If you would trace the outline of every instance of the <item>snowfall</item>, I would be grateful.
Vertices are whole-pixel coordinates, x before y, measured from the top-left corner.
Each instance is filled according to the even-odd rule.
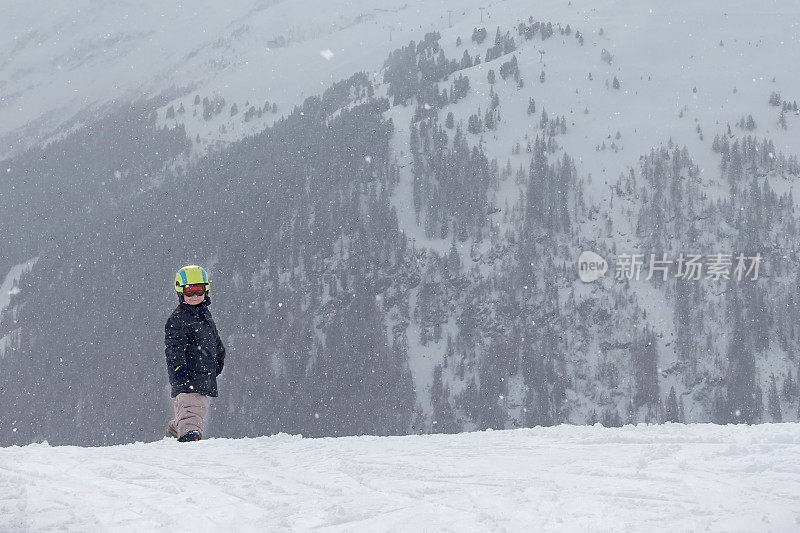
[[[285,434],[251,439],[213,439],[186,444],[171,440],[97,448],[51,447],[45,443],[0,449],[0,531],[368,531],[800,531],[800,423],[732,426],[667,424],[604,428],[600,426],[567,426],[441,435],[309,439]]]
[[[800,423],[728,426],[668,424],[657,426],[568,426],[442,435],[310,439],[285,435],[248,439],[211,439],[190,444],[169,440],[99,448],[53,447],[43,444],[0,449],[0,533],[24,531],[580,531],[800,531]],[[511,28],[532,11],[527,0],[498,1],[485,14],[479,0],[434,3],[421,0],[361,0],[300,9],[292,2],[254,0],[229,4],[199,0],[191,10],[158,1],[123,3],[78,0],[35,11],[25,2],[11,3],[0,19],[0,50],[12,51],[0,66],[0,78],[7,82],[0,97],[0,157],[81,120],[79,113],[135,93],[157,94],[172,86],[198,88],[164,105],[192,104],[195,94],[223,94],[229,102],[277,101],[281,112],[361,69],[377,74],[388,52],[433,30],[441,31],[450,57],[459,59],[458,36],[475,56],[470,34],[475,26]],[[654,1],[577,0],[536,4],[537,19],[569,23],[587,35],[586,47],[560,39],[519,50],[520,65],[532,81],[548,61],[547,83],[533,83],[538,104],[577,123],[562,142],[578,159],[582,174],[594,170],[596,190],[607,193],[607,176],[617,176],[653,147],[670,138],[681,139],[711,176],[719,160],[709,147],[714,134],[751,112],[783,152],[796,153],[799,128],[775,129],[777,113],[767,102],[773,90],[795,100],[800,71],[790,65],[798,53],[799,4],[787,0],[754,3],[746,0],[683,3],[679,8]],[[279,114],[246,124],[228,112],[208,121],[187,115],[181,118],[192,139],[233,141],[268,125]],[[508,113],[501,138],[486,137],[486,150],[506,161],[508,149],[529,130],[527,115]],[[475,92],[454,108],[465,117],[486,99],[489,84],[480,64],[469,74]],[[395,108],[386,114],[396,120],[395,153],[405,148],[410,109]],[[507,109],[524,109],[530,94],[498,83],[496,89]],[[14,268],[0,287],[0,310],[8,304],[14,281],[36,258]],[[405,232],[424,242],[410,209],[397,209]],[[621,152],[594,149],[619,130],[625,145]],[[605,78],[620,74],[623,91],[602,90]],[[606,66],[599,51],[606,46],[615,53],[615,64]],[[432,375],[431,367],[420,357],[414,375]],[[398,197],[410,199],[410,178],[405,175]],[[269,46],[269,38],[287,35],[289,46]],[[649,317],[665,306],[653,297]],[[708,135],[702,140],[695,130],[701,125]],[[617,16],[622,3],[628,16]]]

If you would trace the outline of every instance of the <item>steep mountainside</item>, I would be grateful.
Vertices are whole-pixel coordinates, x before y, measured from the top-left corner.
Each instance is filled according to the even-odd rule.
[[[210,424],[217,435],[236,436],[288,432],[308,435],[399,434],[558,424],[684,421],[753,422],[798,419],[798,323],[800,308],[795,181],[800,171],[795,153],[800,125],[793,90],[800,76],[784,64],[797,50],[790,2],[775,2],[771,12],[738,2],[704,4],[666,13],[644,3],[620,15],[616,3],[550,3],[535,11],[523,2],[502,2],[484,11],[466,4],[427,28],[409,28],[415,6],[365,12],[358,22],[318,36],[312,23],[270,46],[281,50],[283,83],[301,92],[277,97],[243,74],[248,60],[232,61],[256,52],[257,22],[283,2],[233,18],[245,28],[229,43],[218,28],[220,69],[201,81],[187,74],[173,89],[89,115],[49,140],[5,159],[0,218],[0,265],[12,294],[0,315],[0,422],[0,443],[115,443],[160,437],[169,404],[163,358],[162,324],[175,302],[169,283],[180,265],[198,261],[212,272],[213,311],[230,352]],[[351,69],[339,82],[312,85],[316,94],[292,102],[307,86],[295,64],[313,48],[332,73]],[[401,19],[408,41],[380,41],[343,61],[336,45],[393,31],[378,21]],[[609,273],[588,284],[578,278],[578,256],[591,250],[607,260]],[[626,260],[641,259],[641,273],[622,269]],[[650,270],[657,258],[668,271]],[[179,64],[190,71],[194,55]],[[12,58],[4,68],[24,68]]]

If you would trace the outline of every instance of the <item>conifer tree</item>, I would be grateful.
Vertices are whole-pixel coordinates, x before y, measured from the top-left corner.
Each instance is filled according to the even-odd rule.
[[[770,378],[770,384],[768,392],[768,409],[773,422],[782,422],[781,404],[774,374]]]
[[[665,421],[670,422],[680,422],[679,409],[676,395],[674,386],[670,388],[670,390],[666,404]]]

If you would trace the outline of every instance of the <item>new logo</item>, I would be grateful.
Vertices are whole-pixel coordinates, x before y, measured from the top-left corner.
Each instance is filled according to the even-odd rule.
[[[579,278],[584,282],[592,282],[602,277],[608,269],[608,265],[606,261],[603,257],[592,251],[583,251],[578,258],[578,270]]]

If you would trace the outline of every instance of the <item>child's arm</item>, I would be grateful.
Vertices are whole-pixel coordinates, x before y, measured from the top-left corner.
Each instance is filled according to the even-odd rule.
[[[165,326],[165,352],[168,368],[173,371],[178,367],[186,364],[186,350],[189,341],[185,327],[172,317],[170,317]]]
[[[218,334],[217,358],[217,363],[216,376],[220,375],[223,369],[226,352],[225,346],[224,346],[220,336]]]

